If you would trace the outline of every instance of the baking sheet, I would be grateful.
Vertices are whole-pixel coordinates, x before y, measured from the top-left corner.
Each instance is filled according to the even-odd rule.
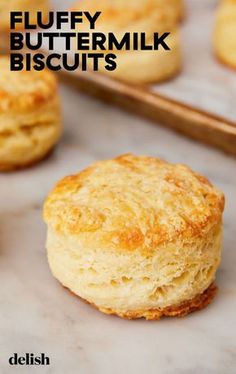
[[[186,0],[186,17],[180,26],[182,35],[183,65],[182,71],[175,79],[159,84],[149,86],[150,91],[159,93],[176,100],[222,116],[229,119],[236,121],[236,107],[235,103],[236,93],[236,72],[218,62],[214,54],[212,42],[215,18],[218,0]],[[75,1],[53,0],[54,9],[62,9],[69,8]],[[57,48],[62,50],[59,42]]]

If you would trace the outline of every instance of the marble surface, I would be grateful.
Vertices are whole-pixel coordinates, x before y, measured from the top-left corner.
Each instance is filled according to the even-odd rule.
[[[1,310],[0,319],[1,340],[0,373],[5,374],[17,370],[8,366],[8,357],[14,352],[44,352],[51,357],[51,367],[41,369],[43,373],[97,374],[120,373],[142,374],[146,372],[150,374],[232,374],[236,372],[236,290],[235,253],[236,221],[236,160],[221,153],[190,141],[162,128],[85,97],[67,88],[62,87],[65,133],[54,153],[47,160],[27,170],[13,173],[0,175],[0,282],[1,286],[0,299]],[[225,233],[223,259],[217,278],[219,292],[214,302],[206,309],[182,319],[165,319],[159,322],[127,321],[101,314],[66,291],[51,275],[48,267],[45,250],[46,228],[42,221],[41,210],[44,198],[57,180],[67,174],[75,172],[89,164],[93,160],[111,157],[126,152],[159,156],[174,162],[188,163],[191,167],[207,176],[225,192],[227,201],[225,215]],[[23,367],[21,372],[32,373],[32,369]]]
[[[15,351],[22,355],[26,352],[44,353],[50,356],[51,362],[50,367],[39,367],[36,372],[59,374],[118,374],[122,373],[139,374],[236,374],[236,254],[235,249],[236,227],[236,160],[222,153],[182,137],[151,123],[86,97],[66,87],[61,87],[65,130],[61,141],[55,151],[48,159],[33,167],[23,171],[0,175],[0,303],[1,307],[0,320],[0,374],[7,374],[12,372],[33,373],[35,368],[17,368],[8,366],[8,359]],[[48,267],[45,250],[46,228],[42,220],[42,204],[47,194],[57,180],[65,175],[76,172],[94,160],[108,158],[126,152],[158,156],[173,162],[186,163],[197,171],[205,175],[225,192],[226,198],[224,247],[222,261],[217,277],[219,292],[213,303],[206,309],[182,319],[164,319],[158,322],[128,321],[103,315],[67,292],[52,276]],[[228,106],[227,97],[224,102]],[[196,99],[201,100],[197,94]]]

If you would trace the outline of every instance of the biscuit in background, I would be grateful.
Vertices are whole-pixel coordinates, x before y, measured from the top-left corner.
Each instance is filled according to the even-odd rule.
[[[45,15],[45,19],[47,18],[49,9],[49,0],[0,0],[0,51],[1,53],[5,52],[9,52],[10,47],[9,43],[10,21],[10,12],[14,10],[15,11],[28,11],[30,14],[30,18],[34,24],[36,21],[36,14],[39,10]],[[16,25],[18,31],[23,31],[21,23]]]
[[[220,4],[217,13],[216,23],[214,33],[214,46],[215,52],[220,61],[227,65],[231,67],[236,68],[236,0],[224,0],[220,2]]]
[[[131,319],[144,317],[148,319],[158,319],[164,316],[183,316],[195,310],[201,309],[210,303],[216,291],[214,284],[216,271],[220,263],[222,231],[222,214],[224,207],[224,195],[205,178],[195,173],[184,165],[174,165],[156,158],[125,155],[114,159],[97,162],[77,175],[69,176],[60,181],[49,195],[44,206],[44,218],[48,226],[47,247],[49,265],[54,276],[67,288],[105,313],[112,314]]]
[[[0,171],[10,170],[23,167],[33,163],[45,157],[58,140],[61,133],[61,118],[57,82],[54,74],[49,71],[45,70],[41,72],[31,71],[10,71],[10,63],[9,58],[1,56],[0,59]]]
[[[172,78],[180,71],[182,62],[181,54],[179,30],[178,31],[177,19],[179,19],[182,7],[178,6],[183,2],[154,0],[131,1],[117,0],[94,0],[88,1],[83,0],[76,3],[72,10],[74,11],[87,10],[91,12],[100,11],[102,12],[96,23],[96,28],[95,32],[101,32],[106,35],[112,31],[119,40],[125,32],[146,32],[147,41],[152,42],[154,32],[168,32],[172,33],[168,36],[168,44],[171,50],[167,51],[161,49],[158,51],[127,51],[123,50],[114,52],[117,56],[117,67],[114,71],[109,72],[101,65],[100,72],[107,74],[112,77],[135,84],[141,84],[158,82]],[[78,26],[78,32],[94,32],[89,29],[89,24],[86,22]],[[178,4],[177,8],[173,4]]]
[[[184,19],[185,12],[184,1],[185,0],[156,0],[157,2],[157,6],[160,7],[164,7],[169,15],[177,22],[178,22]]]

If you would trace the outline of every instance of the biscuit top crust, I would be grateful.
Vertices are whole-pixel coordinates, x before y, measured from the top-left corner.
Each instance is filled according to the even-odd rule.
[[[130,154],[126,154],[111,160],[96,162],[79,174],[66,177],[58,183],[45,202],[44,211],[44,217],[47,224],[57,232],[65,235],[76,236],[83,244],[98,248],[113,248],[123,250],[141,249],[152,253],[159,245],[179,239],[184,240],[192,240],[196,237],[204,237],[210,229],[220,224],[224,207],[224,196],[220,191],[213,187],[207,179],[195,173],[187,167],[179,164],[175,165],[156,158],[142,156],[138,157]]]
[[[33,70],[31,71],[10,71],[10,62],[8,57],[4,57],[0,56],[0,113],[11,111],[16,111],[19,115],[19,112],[29,111],[38,108],[46,103],[55,96],[57,88],[57,81],[53,73],[47,70],[39,72]]]
[[[102,12],[96,22],[96,28],[98,32],[100,27],[110,32],[115,32],[121,28],[127,28],[123,31],[149,31],[151,25],[155,27],[155,32],[160,31],[167,27],[172,28],[176,25],[176,15],[171,5],[164,5],[167,0],[147,0],[143,1],[131,0],[113,0],[109,1],[105,0],[92,0],[88,2],[85,0],[80,0],[75,3],[71,10],[74,11],[82,11],[87,10],[94,14],[97,10]],[[85,22],[77,27],[80,30],[88,27],[88,23]],[[132,28],[132,25],[137,27]]]

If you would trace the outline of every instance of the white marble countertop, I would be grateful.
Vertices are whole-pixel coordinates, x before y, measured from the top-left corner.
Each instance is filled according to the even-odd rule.
[[[24,171],[0,175],[0,282],[1,286],[0,299],[1,308],[0,323],[1,330],[0,365],[2,374],[13,372],[17,369],[8,366],[8,358],[15,352],[44,352],[51,357],[51,367],[40,367],[43,373],[97,374],[120,373],[142,374],[146,372],[150,374],[232,374],[236,372],[236,273],[235,230],[236,214],[236,160],[221,153],[190,141],[162,128],[96,101],[64,87],[62,91],[65,131],[63,138],[51,157],[38,165]],[[41,210],[44,198],[57,180],[63,176],[77,171],[96,159],[108,158],[125,152],[131,152],[159,156],[174,162],[188,163],[192,168],[208,177],[225,192],[227,201],[225,215],[225,233],[223,259],[217,278],[219,292],[214,302],[206,309],[182,319],[165,319],[159,322],[129,321],[103,315],[67,292],[52,276],[48,267],[45,250],[46,228],[42,221]],[[32,373],[34,369],[22,367],[23,373]]]
[[[0,373],[5,374],[17,371],[28,374],[34,372],[33,367],[9,367],[8,359],[15,351],[22,355],[26,352],[43,353],[51,357],[50,367],[38,367],[37,372],[59,374],[127,374],[236,374],[236,254],[235,250],[236,228],[236,160],[215,150],[182,137],[151,123],[86,97],[66,87],[61,87],[65,131],[62,139],[55,151],[48,159],[33,167],[23,171],[0,175],[0,303],[1,307],[0,320]],[[206,309],[182,319],[164,319],[158,322],[128,321],[102,314],[69,293],[52,277],[47,262],[45,250],[46,228],[42,221],[42,204],[48,192],[59,178],[82,169],[94,160],[112,157],[127,152],[152,155],[164,158],[172,162],[186,163],[195,170],[205,175],[225,192],[226,198],[224,248],[222,262],[217,278],[219,292],[213,303]]]

